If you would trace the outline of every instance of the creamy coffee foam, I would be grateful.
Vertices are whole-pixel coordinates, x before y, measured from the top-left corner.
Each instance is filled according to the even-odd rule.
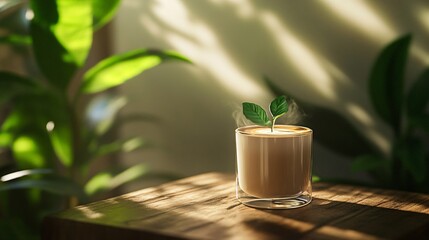
[[[311,191],[311,171],[312,149],[312,130],[304,127],[289,125],[276,125],[273,133],[269,127],[253,126],[244,127],[236,129],[237,159],[238,182],[243,191],[250,195],[261,198],[279,198],[291,196],[299,194],[305,191]]]

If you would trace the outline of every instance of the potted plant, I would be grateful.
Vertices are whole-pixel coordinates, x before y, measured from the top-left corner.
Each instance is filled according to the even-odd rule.
[[[126,103],[123,97],[109,94],[109,89],[119,86],[144,71],[170,60],[188,62],[190,61],[176,52],[153,49],[138,49],[108,57],[92,66],[85,66],[88,54],[93,44],[92,39],[94,32],[102,27],[111,20],[120,4],[119,0],[106,1],[102,0],[58,0],[54,1],[32,0],[28,2],[29,31],[27,35],[12,34],[1,37],[2,42],[29,45],[39,74],[25,76],[8,71],[0,71],[0,99],[3,107],[7,106],[6,113],[0,129],[0,146],[9,150],[13,163],[0,179],[0,192],[2,216],[9,218],[7,222],[0,222],[0,226],[18,228],[24,224],[21,220],[27,218],[29,222],[36,223],[47,213],[65,206],[63,199],[67,199],[67,206],[72,206],[80,202],[88,201],[94,194],[115,188],[147,173],[147,167],[142,164],[137,164],[127,169],[114,168],[90,173],[91,166],[106,155],[122,151],[130,151],[140,147],[145,143],[139,136],[107,142],[105,137],[114,125],[118,112]],[[13,189],[27,189],[23,190],[6,191]]]

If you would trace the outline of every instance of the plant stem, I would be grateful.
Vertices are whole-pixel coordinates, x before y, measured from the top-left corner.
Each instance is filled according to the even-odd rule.
[[[275,132],[274,131],[275,122],[279,116],[276,116],[275,118],[274,116],[271,127],[271,132]]]

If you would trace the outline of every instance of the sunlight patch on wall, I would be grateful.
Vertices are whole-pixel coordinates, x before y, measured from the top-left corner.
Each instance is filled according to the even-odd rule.
[[[416,8],[415,10],[417,18],[426,29],[429,33],[429,8],[423,8],[419,7],[421,8]],[[419,47],[414,47],[411,49],[411,53],[415,55],[420,59],[422,60],[425,65],[429,64],[429,54],[421,48]]]
[[[232,8],[236,10],[237,15],[244,19],[253,17],[254,16],[256,11],[255,10],[253,6],[253,3],[250,2],[250,0],[209,0],[214,4],[221,5],[221,4],[225,5],[229,5],[233,7]]]
[[[369,114],[366,110],[354,103],[347,103],[346,108],[347,112],[363,126],[360,130],[364,129],[365,131],[364,135],[369,137],[369,138],[378,148],[382,152],[387,154],[390,148],[390,142],[387,137],[382,135],[377,127],[373,117],[369,115]]]
[[[411,46],[410,53],[418,59],[425,65],[429,64],[429,54],[419,46],[413,45],[415,46]]]
[[[415,9],[417,13],[416,15],[419,20],[424,27],[429,31],[429,8],[424,8],[426,9],[418,8],[420,9]]]
[[[395,37],[395,33],[392,28],[388,26],[384,20],[380,18],[381,17],[363,1],[359,0],[338,1],[334,0],[321,0],[320,2],[322,3],[335,14],[340,17],[351,25],[368,35],[378,42],[383,43],[390,40]]]
[[[305,45],[281,23],[279,19],[270,12],[264,12],[260,17],[266,28],[271,34],[273,38],[288,59],[288,60],[301,75],[305,77],[311,87],[317,89],[325,98],[335,101],[336,95],[334,91],[332,79],[327,72],[322,66],[323,64],[315,53]]]
[[[190,16],[188,11],[181,1],[159,0],[151,11],[159,21],[175,30],[162,33],[168,43],[177,51],[185,55],[189,58],[202,69],[209,72],[220,84],[235,95],[245,98],[249,96],[257,97],[266,95],[260,85],[254,82],[252,78],[242,71],[240,67],[231,58],[228,53],[219,42],[216,35],[208,25],[201,21]],[[141,22],[144,26],[150,29],[155,29],[154,22],[143,18]]]

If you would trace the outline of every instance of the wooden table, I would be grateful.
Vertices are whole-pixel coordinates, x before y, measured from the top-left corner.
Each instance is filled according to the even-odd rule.
[[[43,225],[43,239],[122,239],[282,239],[429,239],[429,195],[358,187],[354,186],[320,183],[314,184],[314,198],[311,204],[302,208],[291,210],[262,210],[250,208],[238,203],[235,197],[235,184],[233,175],[215,173],[208,173],[134,192],[110,199],[76,207],[46,218]]]

